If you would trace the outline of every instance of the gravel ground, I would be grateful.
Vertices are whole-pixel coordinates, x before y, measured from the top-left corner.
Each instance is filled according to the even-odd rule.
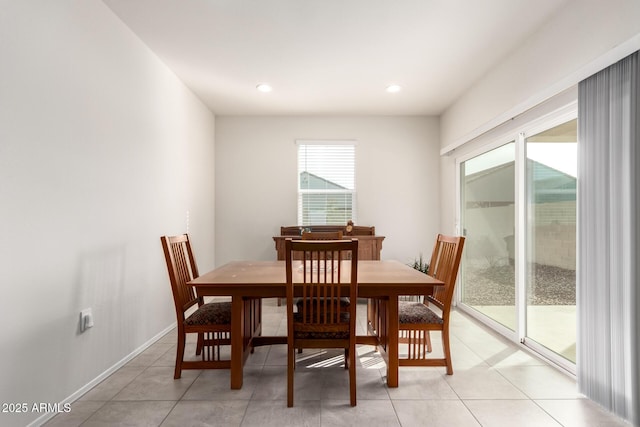
[[[515,272],[513,266],[506,265],[472,270],[467,269],[463,299],[468,305],[515,305]],[[534,264],[535,276],[533,292],[529,291],[528,305],[575,305],[575,271],[546,265]]]

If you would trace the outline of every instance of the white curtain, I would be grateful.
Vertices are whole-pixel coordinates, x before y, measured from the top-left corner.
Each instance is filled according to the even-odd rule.
[[[577,374],[580,391],[588,397],[636,425],[640,424],[640,371],[639,366],[640,300],[638,266],[640,262],[639,242],[640,184],[640,74],[638,51],[579,84],[579,107],[578,254],[578,279],[577,296],[578,320]]]

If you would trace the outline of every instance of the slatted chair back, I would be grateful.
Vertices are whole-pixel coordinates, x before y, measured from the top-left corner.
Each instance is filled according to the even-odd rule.
[[[203,303],[202,299],[197,297],[195,290],[192,286],[186,284],[199,276],[197,265],[191,247],[189,236],[186,234],[174,236],[162,236],[161,240],[165,255],[174,301],[176,312],[178,319],[185,320],[185,312],[195,304],[202,305]]]
[[[301,235],[301,240],[340,240],[344,237],[342,231],[321,231],[315,232],[307,231],[303,231]],[[296,254],[295,258],[298,259],[302,258],[301,254]],[[281,304],[281,300],[279,297],[278,302],[278,306],[282,305]]]
[[[293,323],[293,332],[320,330],[327,332],[341,330],[348,331],[349,323],[341,319],[340,298],[355,295],[357,291],[357,240],[333,241],[299,241],[287,240],[287,292],[292,294],[290,299],[294,302],[294,293],[302,298],[297,301],[298,315]],[[300,274],[294,275],[292,253],[298,252],[304,255],[298,268]],[[339,261],[348,252],[355,253],[356,257],[352,256],[347,268]],[[299,277],[302,281],[294,284],[294,277]]]
[[[464,244],[464,237],[456,236],[447,236],[439,234],[435,242],[429,267],[428,274],[437,279],[445,283],[445,286],[436,286],[432,294],[425,296],[425,300],[429,301],[448,314],[451,304],[453,298],[454,290],[462,254],[462,248]]]

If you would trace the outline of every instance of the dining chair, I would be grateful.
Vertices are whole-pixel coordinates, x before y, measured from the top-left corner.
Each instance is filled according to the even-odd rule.
[[[310,231],[303,231],[301,235],[302,240],[343,240],[343,231],[320,231],[316,232]],[[339,297],[341,311],[342,310],[348,310],[350,303],[350,298],[346,296]],[[302,299],[300,298],[296,300],[296,304],[300,310],[302,306]],[[297,353],[302,353],[304,349],[299,348]],[[350,256],[350,253],[345,253],[344,256]]]
[[[221,345],[230,345],[231,319],[231,302],[215,302],[205,303],[202,297],[198,297],[193,287],[186,284],[199,276],[188,234],[173,236],[162,236],[161,240],[164,252],[173,295],[177,319],[177,349],[175,366],[174,379],[180,378],[182,369],[230,369],[230,359],[224,360],[221,357]],[[196,351],[196,355],[201,355],[201,361],[184,361],[184,354],[187,333],[197,333],[198,337]]]
[[[356,406],[356,367],[355,350],[356,304],[350,304],[347,311],[341,309],[340,300],[341,296],[357,297],[358,240],[298,240],[286,239],[285,246],[287,317],[287,407],[293,407],[294,378],[296,349],[305,348],[345,348],[345,369],[349,369],[350,401],[351,406]],[[303,257],[299,262],[293,259],[294,252],[302,253]],[[342,259],[350,251],[350,260]],[[301,304],[296,301],[297,296],[301,296]]]
[[[447,375],[453,375],[450,347],[449,331],[450,319],[450,310],[465,238],[460,236],[455,237],[439,234],[435,243],[428,272],[433,277],[444,282],[444,286],[434,286],[433,293],[425,296],[422,302],[398,301],[399,327],[399,343],[407,345],[407,357],[399,360],[399,366],[445,366]],[[444,358],[431,358],[426,355],[432,351],[430,336],[430,331],[441,331]]]

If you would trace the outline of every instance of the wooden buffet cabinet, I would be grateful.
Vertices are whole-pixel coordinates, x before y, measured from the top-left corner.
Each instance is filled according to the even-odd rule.
[[[358,260],[380,260],[380,253],[384,236],[379,236],[375,235],[375,227],[356,226],[352,226],[350,231],[347,231],[347,226],[331,225],[319,225],[315,226],[312,225],[308,226],[285,226],[281,227],[281,235],[273,237],[277,254],[277,260],[285,260],[285,238],[300,239],[303,230],[315,232],[323,232],[342,231],[344,238],[349,238],[353,237],[358,239]]]

